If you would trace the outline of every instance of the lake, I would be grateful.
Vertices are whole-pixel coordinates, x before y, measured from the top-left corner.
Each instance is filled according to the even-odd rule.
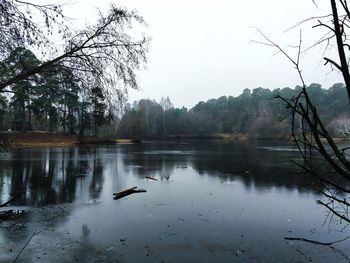
[[[326,242],[342,239],[348,235],[347,229],[338,232],[343,227],[326,222],[327,211],[316,204],[316,200],[322,197],[309,186],[313,179],[299,171],[290,159],[299,159],[297,150],[284,142],[268,141],[226,142],[222,141],[147,141],[140,144],[101,145],[88,147],[24,148],[0,155],[0,199],[2,204],[10,198],[10,194],[26,190],[25,194],[0,211],[11,209],[25,210],[13,219],[0,221],[0,262],[12,262],[29,239],[31,240],[15,262],[311,262],[349,262],[348,240],[334,245],[333,248],[299,241],[288,241],[283,237],[300,237]],[[118,200],[113,200],[113,193],[135,186],[148,192],[129,195]],[[146,176],[153,177],[158,180],[149,180]]]

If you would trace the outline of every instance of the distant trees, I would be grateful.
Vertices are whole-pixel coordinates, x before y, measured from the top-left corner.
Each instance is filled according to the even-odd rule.
[[[7,127],[8,121],[6,119],[7,115],[9,111],[9,109],[8,102],[6,97],[2,95],[0,95],[0,130],[5,130],[9,127]]]
[[[36,76],[31,76],[30,78],[23,80],[19,81],[15,84],[11,85],[10,89],[5,90],[9,93],[13,94],[10,104],[13,110],[14,118],[17,121],[23,124],[23,129],[26,122],[31,118],[32,104],[31,97],[33,94],[33,86],[38,80]],[[29,70],[35,67],[40,63],[33,53],[27,49],[18,47],[13,50],[7,58],[0,63],[0,76],[3,78],[9,78],[23,71]]]
[[[85,130],[93,128],[96,136],[99,128],[103,124],[105,113],[109,112],[108,116],[112,116],[110,108],[114,108],[125,100],[128,88],[139,88],[136,79],[136,70],[146,62],[149,39],[137,31],[133,31],[134,25],[144,25],[143,18],[135,12],[112,5],[106,14],[99,12],[98,21],[79,30],[73,29],[67,21],[61,6],[54,4],[41,4],[29,1],[9,0],[2,0],[0,4],[0,61],[0,94],[4,94],[9,101],[0,100],[0,108],[7,107],[11,112],[4,113],[2,129],[11,128],[9,122],[16,123],[22,123],[21,129],[28,128],[22,124],[31,125],[33,129],[52,131],[60,131],[74,133],[78,130],[80,134],[84,134]],[[39,60],[30,50],[41,56]]]
[[[171,102],[169,97],[167,96],[166,98],[162,97],[160,101],[160,103],[159,103],[162,108],[163,112],[163,133],[165,133],[166,129],[166,122],[165,113],[172,108],[173,108],[173,104]]]
[[[58,109],[62,112],[62,114],[60,119],[64,133],[68,131],[72,134],[76,133],[75,132],[75,128],[77,121],[75,117],[75,113],[77,112],[79,105],[79,98],[81,91],[78,82],[79,80],[75,77],[70,69],[64,68],[61,72],[61,82],[60,97],[58,100],[58,104],[62,106]]]
[[[2,50],[2,56],[5,56],[18,47],[35,47],[41,50],[43,55],[50,58],[33,67],[5,77],[0,76],[0,92],[11,85],[44,71],[49,71],[59,65],[70,68],[79,79],[89,83],[93,80],[98,81],[103,87],[120,95],[124,91],[120,88],[120,84],[133,88],[138,87],[134,70],[146,61],[147,46],[149,39],[143,36],[137,39],[128,34],[133,25],[144,23],[143,19],[136,13],[112,5],[107,15],[99,14],[99,18],[95,25],[88,26],[80,31],[74,31],[68,26],[60,6],[51,4],[45,5],[36,4],[29,1],[3,0],[0,4],[0,46]],[[54,34],[60,35],[65,48],[62,52],[47,36]],[[35,21],[33,15],[36,15]]]
[[[294,89],[286,88],[271,90],[260,87],[252,90],[245,89],[242,94],[237,97],[228,96],[230,97],[223,96],[217,99],[211,99],[206,102],[201,101],[195,105],[192,109],[167,107],[164,106],[165,102],[163,97],[159,103],[149,100],[141,100],[125,113],[121,120],[118,130],[118,136],[122,137],[141,138],[159,138],[164,137],[190,135],[195,136],[199,135],[203,136],[218,133],[238,133],[247,134],[253,138],[276,138],[289,137],[291,125],[291,117],[288,112],[283,101],[273,99],[278,94],[283,95],[287,98],[291,98],[300,92],[300,86]],[[337,120],[339,112],[346,119],[350,121],[350,112],[345,104],[333,103],[336,101],[343,98],[346,90],[343,84],[336,84],[327,90],[322,88],[319,84],[312,83],[307,88],[310,92],[310,97],[317,102],[320,107],[322,114],[327,120],[326,125],[328,125],[334,135],[340,136],[341,134]],[[168,97],[166,105],[172,105]]]
[[[132,31],[134,26],[138,24],[144,25],[143,18],[134,11],[130,11],[111,5],[110,9],[106,15],[99,11],[99,17],[96,23],[79,30],[73,30],[67,22],[60,5],[50,4],[38,4],[30,1],[4,0],[0,2],[0,57],[2,61],[0,67],[0,94],[13,94],[8,105],[12,110],[13,120],[24,123],[31,123],[35,129],[45,129],[49,131],[68,130],[73,134],[78,124],[80,134],[84,134],[84,130],[93,126],[96,134],[103,121],[102,115],[108,110],[105,104],[114,105],[123,101],[128,88],[138,88],[135,71],[146,62],[149,38]],[[41,54],[40,60],[36,58],[29,48]],[[55,42],[50,39],[51,35],[55,35]],[[96,84],[99,88],[97,95]],[[94,106],[93,112],[89,109]]]
[[[62,66],[58,66],[48,71],[44,71],[10,86],[4,93],[6,96],[0,96],[0,130],[6,130],[10,128],[18,130],[24,130],[28,129],[39,130],[45,130],[51,132],[68,132],[74,134],[78,132],[83,135],[86,129],[93,129],[93,134],[97,136],[99,127],[104,124],[107,125],[112,125],[106,117],[109,109],[109,103],[105,96],[102,88],[98,86],[89,87],[82,89],[80,86],[80,79],[76,78],[70,68]],[[22,71],[28,68],[32,68],[41,63],[32,52],[23,48],[16,48],[9,56],[0,63],[0,71],[2,76],[14,74],[18,71]]]
[[[90,95],[90,99],[92,107],[92,115],[94,130],[94,135],[97,136],[99,127],[103,124],[106,113],[106,109],[107,107],[105,98],[102,90],[100,86],[96,86],[91,89]]]
[[[330,12],[322,16],[312,17],[301,22],[297,26],[303,25],[304,23],[315,22],[313,28],[322,29],[322,37],[316,40],[310,48],[323,45],[325,52],[320,52],[326,65],[330,65],[332,70],[339,71],[346,85],[334,85],[329,91],[327,96],[323,96],[323,91],[320,85],[315,85],[306,86],[300,63],[301,56],[303,52],[301,32],[299,42],[296,47],[297,53],[295,58],[277,44],[260,32],[267,45],[275,48],[286,57],[296,70],[302,85],[294,96],[288,98],[280,94],[276,97],[285,102],[285,106],[290,110],[291,122],[291,138],[299,149],[301,159],[295,162],[303,171],[312,174],[319,182],[319,186],[315,186],[324,198],[316,202],[328,209],[328,220],[338,219],[337,222],[350,224],[350,216],[349,212],[350,204],[350,172],[349,147],[334,139],[334,130],[338,131],[345,139],[348,129],[350,93],[349,48],[349,33],[350,9],[347,0],[328,0]],[[326,51],[336,49],[336,56]],[[323,104],[327,104],[328,108],[323,108]]]

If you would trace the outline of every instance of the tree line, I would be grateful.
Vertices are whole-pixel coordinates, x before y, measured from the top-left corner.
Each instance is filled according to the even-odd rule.
[[[0,130],[7,130],[9,129],[22,131],[29,130],[44,130],[50,132],[61,132],[84,135],[88,129],[93,134],[97,136],[102,125],[112,125],[114,116],[112,106],[107,99],[100,85],[93,85],[83,90],[81,80],[75,76],[70,68],[59,64],[48,71],[44,71],[36,74],[27,79],[19,81],[8,88],[0,97]],[[42,63],[31,51],[22,47],[17,47],[11,52],[9,56],[0,63],[0,76],[3,78],[9,78],[18,72],[31,70]]]
[[[285,98],[291,99],[300,92],[301,87],[297,86],[293,89],[285,88],[272,90],[259,87],[252,90],[246,89],[237,97],[227,96],[200,102],[190,109],[184,108],[174,108],[169,98],[162,98],[159,103],[153,100],[145,99],[128,106],[118,126],[117,136],[127,138],[158,138],[176,136],[202,136],[220,133],[232,133],[245,134],[255,138],[277,138],[289,136],[291,127],[291,116],[282,100],[276,99],[278,95]],[[25,80],[20,81],[13,85],[0,95],[0,130],[42,130],[50,132],[60,132],[83,135],[88,134],[99,135],[99,129],[103,127],[102,135],[116,135],[117,118],[120,108],[116,101],[112,103],[102,88],[98,84],[83,88],[84,83],[75,76],[70,68],[60,64],[49,70],[38,73]],[[331,133],[335,135],[345,134],[350,128],[350,116],[346,99],[346,89],[344,84],[338,83],[326,90],[319,84],[314,83],[306,87],[311,99],[316,105],[320,105],[319,113],[330,128]],[[0,76],[6,79],[22,71],[28,71],[42,63],[30,50],[22,47],[16,47],[0,64]]]
[[[7,0],[1,0],[0,6],[0,130],[45,130],[51,132],[64,132],[69,133],[110,135],[115,134],[114,114],[125,100],[129,89],[139,89],[135,72],[147,62],[148,45],[150,40],[143,31],[146,22],[135,10],[129,11],[125,8],[120,8],[111,3],[110,8],[104,12],[98,10],[97,20],[78,28],[73,25],[71,20],[66,17],[62,6],[58,4],[46,3],[35,3],[31,1]],[[30,51],[35,51],[40,60]]]
[[[183,136],[203,136],[221,133],[234,133],[247,135],[251,138],[280,138],[289,136],[291,128],[291,118],[290,109],[286,108],[285,102],[280,99],[275,99],[277,95],[290,99],[298,95],[302,87],[298,86],[293,89],[288,87],[271,90],[265,88],[245,89],[238,97],[227,96],[200,102],[190,109],[184,108],[174,108],[168,97],[162,99],[159,103],[153,100],[145,99],[139,101],[128,107],[118,126],[118,136],[128,138],[155,138]],[[307,90],[312,101],[319,106],[319,113],[334,136],[343,135],[350,125],[350,113],[347,100],[346,88],[343,83],[338,83],[325,90],[320,84],[314,83],[308,86]],[[300,118],[299,125],[296,129],[302,126]]]

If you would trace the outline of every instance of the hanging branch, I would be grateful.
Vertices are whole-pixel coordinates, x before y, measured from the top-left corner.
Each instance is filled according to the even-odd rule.
[[[150,39],[142,35],[136,39],[129,34],[135,24],[145,25],[144,19],[134,11],[130,11],[112,5],[106,16],[100,12],[98,21],[95,25],[91,25],[82,30],[74,32],[67,27],[61,34],[65,45],[64,51],[59,55],[53,56],[58,53],[50,50],[50,59],[31,68],[16,72],[6,78],[2,76],[0,82],[0,94],[8,87],[37,74],[47,72],[57,67],[68,67],[80,81],[89,83],[94,82],[101,84],[106,94],[111,93],[117,97],[126,93],[128,88],[138,89],[138,85],[135,71],[147,62],[146,56]],[[33,5],[24,1],[4,0],[0,3],[0,21],[0,29],[4,29],[4,35],[9,24],[19,29],[3,37],[0,31],[0,45],[6,46],[6,50],[11,50],[18,45],[30,46],[41,45],[48,47],[52,46],[46,41],[43,29],[30,19],[33,9],[41,13],[47,22],[46,26],[51,33],[54,27],[61,25],[54,16],[63,16],[59,6],[51,5]],[[29,14],[22,12],[23,7],[29,8]],[[21,31],[24,27],[28,37]],[[15,13],[14,17],[9,14]]]
[[[275,48],[287,58],[292,64],[296,70],[302,84],[302,88],[299,94],[291,98],[284,98],[277,94],[276,98],[283,100],[291,113],[292,123],[291,139],[296,145],[302,158],[302,162],[294,162],[306,172],[314,176],[320,181],[322,188],[316,188],[329,202],[324,202],[318,199],[317,203],[327,208],[330,212],[341,220],[350,223],[350,219],[348,213],[350,205],[348,198],[350,191],[344,182],[350,182],[350,163],[345,154],[347,148],[342,148],[336,144],[322,120],[320,116],[317,108],[310,99],[301,70],[300,63],[301,46],[302,42],[300,33],[297,54],[295,59],[277,44],[271,40],[258,29],[265,42],[254,41]],[[307,21],[317,20],[317,25],[313,28],[325,28],[329,37],[321,39],[321,42],[327,39],[327,46],[332,39],[336,40],[339,64],[335,59],[324,57],[325,65],[329,64],[342,73],[350,101],[350,76],[347,57],[344,48],[350,46],[346,43],[347,37],[345,30],[348,26],[350,12],[346,0],[339,0],[345,14],[340,15],[337,7],[336,0],[330,0],[332,13],[332,20],[328,20],[329,16],[311,18],[303,21]],[[315,163],[314,155],[323,156],[324,164]],[[327,19],[327,22],[323,22],[322,19]],[[329,176],[331,171],[332,177]]]

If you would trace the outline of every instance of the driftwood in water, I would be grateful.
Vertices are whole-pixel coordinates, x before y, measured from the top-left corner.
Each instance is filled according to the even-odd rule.
[[[0,207],[4,207],[6,206],[13,201],[18,198],[23,194],[25,193],[25,191],[21,191],[23,192],[20,192],[14,195],[11,199],[6,202],[2,204],[0,204]]]
[[[126,189],[126,190],[115,193],[113,193],[113,195],[117,195],[124,194],[122,193],[128,192],[132,190],[134,190],[138,187],[131,187],[133,188]]]
[[[150,176],[147,176],[144,178],[156,181],[159,181],[155,178]]]
[[[28,240],[19,252],[13,262],[14,263],[15,263],[23,251],[27,246],[35,235],[38,233],[37,230],[35,230]]]
[[[113,199],[117,200],[118,199],[122,198],[135,193],[139,193],[146,192],[146,190],[142,189],[137,189],[137,187],[133,187],[131,188],[117,193],[113,193],[114,197]]]
[[[322,242],[314,240],[307,239],[303,238],[287,237],[283,238],[286,240],[302,241],[311,243],[315,244],[320,245],[330,246],[336,243],[342,242],[348,239],[350,237],[343,238],[345,239],[338,240],[331,242]]]

